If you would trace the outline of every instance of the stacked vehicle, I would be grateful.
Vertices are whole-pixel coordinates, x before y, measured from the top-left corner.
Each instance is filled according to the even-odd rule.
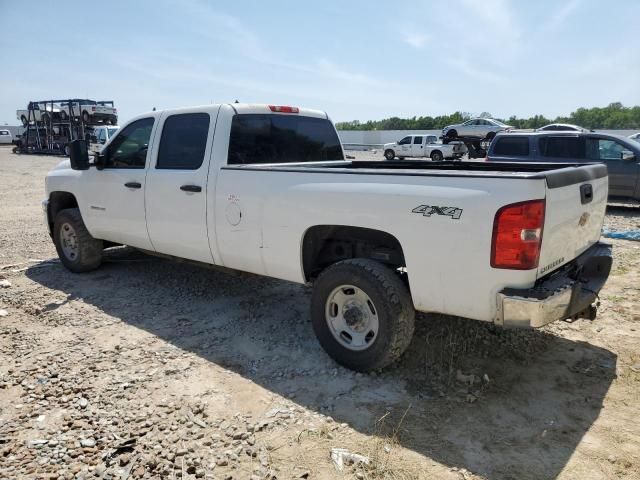
[[[98,101],[86,99],[57,99],[28,102],[27,109],[20,109],[16,111],[16,118],[21,121],[26,130],[18,141],[14,149],[14,153],[50,154],[69,155],[69,143],[74,140],[83,139],[90,143],[95,139],[97,144],[96,129],[109,125],[115,126],[117,122],[117,111],[113,101]],[[91,150],[98,149],[92,145]]]

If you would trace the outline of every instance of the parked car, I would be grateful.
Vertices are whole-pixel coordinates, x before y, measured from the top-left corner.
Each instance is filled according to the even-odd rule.
[[[609,177],[609,195],[611,199],[640,201],[640,143],[623,136],[610,134],[587,132],[548,132],[518,133],[500,134],[496,136],[490,147],[487,158],[487,162],[562,162],[603,163],[607,166]]]
[[[627,138],[629,138],[635,141],[640,142],[640,133],[636,133],[636,134],[631,135]]]
[[[407,157],[425,157],[430,158],[434,161],[441,161],[444,159],[453,159],[460,158],[467,150],[465,146],[462,142],[458,142],[447,144],[440,143],[435,135],[409,135],[397,142],[384,144],[384,157],[388,160],[392,160],[397,157],[402,160]]]
[[[64,103],[61,107],[65,115],[70,115],[74,120],[81,118],[85,124],[94,124],[100,122],[113,125],[117,125],[117,110],[112,104],[112,102],[98,102],[93,100],[83,99],[73,101]]]
[[[310,320],[321,345],[338,362],[357,371],[381,368],[396,360],[409,345],[414,329],[415,310],[451,314],[507,326],[537,327],[559,319],[595,315],[593,304],[609,273],[612,247],[599,241],[606,206],[607,174],[604,165],[557,165],[487,164],[483,162],[415,162],[346,161],[337,132],[325,112],[288,106],[227,104],[157,111],[135,117],[118,131],[91,165],[84,140],[71,142],[71,157],[47,174],[43,207],[46,224],[63,265],[74,273],[98,269],[106,242],[128,245],[152,253],[313,285]]]
[[[31,103],[26,109],[18,110],[16,112],[16,118],[20,120],[23,126],[26,127],[28,123],[41,122],[49,123],[51,121],[58,121],[62,118],[61,113],[60,106],[56,104]],[[29,109],[31,109],[31,116],[29,113]]]
[[[513,129],[513,127],[505,124],[498,120],[487,118],[473,118],[461,124],[446,126],[442,131],[443,137],[446,137],[450,139],[461,137],[471,137],[481,139],[492,139],[496,133]]]
[[[13,142],[13,136],[9,130],[5,129],[0,129],[0,144],[12,144]]]
[[[89,152],[94,153],[100,153],[100,152],[111,137],[118,131],[119,127],[117,126],[110,126],[98,125],[100,126],[89,127],[87,133],[88,133],[89,147]]]
[[[586,132],[591,131],[585,128],[575,125],[569,124],[555,123],[550,124],[534,130],[535,131],[567,131]]]

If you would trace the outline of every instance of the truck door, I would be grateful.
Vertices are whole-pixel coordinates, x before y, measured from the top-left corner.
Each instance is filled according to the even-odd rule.
[[[424,137],[418,135],[413,137],[412,147],[411,152],[411,156],[416,157],[421,157],[425,156],[424,141]]]
[[[160,119],[146,179],[146,204],[147,226],[151,243],[157,252],[207,263],[214,263],[209,244],[207,229],[207,176],[211,153],[211,148],[219,107],[183,110],[179,113],[165,113]]]
[[[612,139],[592,137],[587,139],[586,143],[587,157],[589,161],[601,161],[607,165],[609,180],[609,195],[622,197],[633,198],[635,194],[636,187],[636,183],[640,174],[640,159],[636,158],[632,160],[624,160],[623,153],[632,153],[625,145]]]
[[[148,147],[154,131],[154,116],[139,119],[127,125],[113,140],[105,152],[104,170],[92,168],[83,173],[87,177],[86,189],[83,196],[86,201],[81,210],[89,230],[94,237],[121,243],[143,249],[152,250],[145,221],[145,182]]]
[[[411,156],[412,152],[412,136],[406,136],[398,142],[398,146],[397,150],[396,155],[401,158]]]

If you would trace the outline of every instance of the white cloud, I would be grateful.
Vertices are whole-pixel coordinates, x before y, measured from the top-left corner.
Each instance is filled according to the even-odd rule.
[[[508,0],[462,0],[462,9],[467,11],[475,21],[479,37],[482,38],[484,32],[488,32],[490,37],[495,40],[498,37],[514,41],[520,38],[522,34],[521,29],[512,8],[512,3]],[[455,22],[457,17],[451,16],[450,21]]]
[[[430,36],[422,33],[413,32],[415,33],[403,33],[403,41],[408,44],[416,48],[421,48],[425,46],[430,39]]]
[[[496,73],[488,70],[484,70],[477,67],[472,63],[462,58],[455,59],[450,59],[445,62],[455,68],[465,75],[475,80],[493,83],[503,83],[505,78]]]
[[[552,13],[544,25],[542,30],[556,30],[563,26],[567,19],[575,12],[582,2],[582,0],[570,0]]]

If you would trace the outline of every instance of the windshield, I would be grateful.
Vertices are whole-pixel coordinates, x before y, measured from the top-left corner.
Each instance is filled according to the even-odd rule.
[[[108,133],[108,138],[111,138],[118,130],[118,128],[109,128],[107,129]]]

